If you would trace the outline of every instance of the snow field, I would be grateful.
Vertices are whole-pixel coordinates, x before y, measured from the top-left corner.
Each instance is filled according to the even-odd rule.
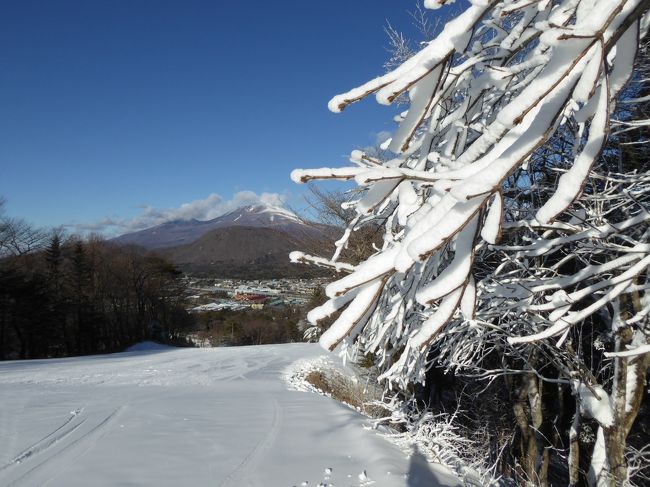
[[[51,360],[19,361],[0,363],[0,485],[93,486],[136,485],[175,486],[319,486],[406,486],[459,485],[442,467],[428,471],[426,484],[418,481],[423,465],[417,464],[418,475],[413,475],[414,464],[395,446],[365,426],[366,419],[352,409],[319,395],[289,389],[282,376],[290,365],[299,360],[316,359],[323,351],[313,343],[283,345],[205,349],[176,349],[142,344],[136,350],[118,354]]]

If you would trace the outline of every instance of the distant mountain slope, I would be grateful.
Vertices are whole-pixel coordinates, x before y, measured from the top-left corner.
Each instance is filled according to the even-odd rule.
[[[288,254],[294,250],[314,246],[314,242],[275,228],[235,226],[213,229],[192,243],[158,250],[161,254],[177,264],[182,270],[197,275],[212,275],[217,274],[224,277],[243,278],[259,278],[304,277],[323,273],[303,265],[290,264]]]
[[[160,249],[178,246],[194,242],[212,230],[236,226],[260,228],[271,228],[285,232],[291,235],[307,238],[319,238],[328,233],[328,227],[305,222],[291,212],[281,207],[261,205],[254,205],[240,208],[214,219],[206,221],[192,220],[176,220],[143,230],[123,235],[112,240],[118,243],[138,245],[150,249]]]
[[[288,255],[291,251],[302,250],[312,253],[319,253],[331,245],[340,232],[332,227],[303,221],[291,212],[283,208],[260,205],[243,207],[209,221],[172,221],[144,230],[120,236],[112,241],[122,244],[138,245],[158,252],[168,258],[183,270],[192,274],[244,278],[289,277],[305,277],[324,274],[322,270],[290,263]]]

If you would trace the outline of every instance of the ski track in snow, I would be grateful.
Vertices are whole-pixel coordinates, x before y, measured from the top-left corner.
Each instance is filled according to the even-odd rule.
[[[267,346],[207,349],[146,349],[110,355],[47,360],[0,362],[0,486],[107,486],[120,485],[250,487],[307,485],[316,486],[321,482],[345,487],[358,486],[357,475],[365,470],[376,485],[388,487],[420,487],[409,474],[412,465],[396,447],[367,427],[368,421],[352,410],[320,395],[289,389],[284,379],[287,370],[297,361],[311,361],[324,354],[316,344],[291,344]],[[445,469],[432,466],[432,473],[440,486],[461,485]],[[333,470],[324,477],[326,467]]]
[[[76,460],[93,447],[94,443],[100,438],[109,425],[119,413],[122,408],[117,408],[104,417],[100,421],[84,429],[88,418],[84,418],[69,428],[62,430],[60,434],[55,434],[60,428],[36,443],[16,457],[12,463],[2,468],[6,469],[12,467],[21,467],[18,476],[12,479],[10,475],[7,479],[6,487],[21,485],[41,485],[56,476],[57,472],[65,468],[66,464]],[[74,435],[78,428],[81,433]],[[35,478],[39,473],[42,479]],[[47,471],[42,473],[42,469]]]
[[[269,429],[250,452],[235,469],[218,484],[219,487],[224,487],[230,485],[242,485],[242,481],[239,478],[240,474],[245,479],[249,474],[249,467],[268,450],[272,447],[275,438],[279,432],[281,420],[281,410],[277,401],[278,400],[272,399],[273,409],[273,416],[271,425]],[[256,482],[249,478],[247,485],[264,485],[264,483]]]
[[[31,445],[26,449],[21,452],[10,462],[0,467],[0,471],[4,470],[14,465],[19,464],[33,455],[41,452],[60,441],[73,432],[85,422],[86,418],[82,419],[68,428],[63,429],[75,420],[77,416],[72,414],[64,423],[49,434]]]

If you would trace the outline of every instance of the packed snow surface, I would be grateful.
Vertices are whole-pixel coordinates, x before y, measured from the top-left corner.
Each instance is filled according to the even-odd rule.
[[[376,431],[368,428],[368,421],[353,410],[321,395],[289,389],[283,376],[293,363],[316,358],[323,353],[317,345],[303,344],[204,349],[179,349],[143,344],[125,353],[54,360],[0,362],[0,485],[97,486],[132,485],[172,486],[288,486],[324,484],[347,487],[373,484],[381,487],[459,485],[445,470],[410,460]]]

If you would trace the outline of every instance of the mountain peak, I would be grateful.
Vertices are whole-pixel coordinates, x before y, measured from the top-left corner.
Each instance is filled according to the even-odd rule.
[[[291,220],[295,221],[297,223],[304,223],[296,214],[282,206],[272,205],[259,203],[254,205],[250,205],[243,208],[244,211],[251,213],[268,214],[272,216],[277,216]]]
[[[150,249],[171,247],[190,243],[195,241],[205,234],[215,229],[237,226],[242,226],[260,228],[270,228],[292,233],[309,226],[293,212],[281,206],[258,203],[241,207],[211,220],[203,221],[194,219],[169,221],[147,229],[123,235],[114,239],[119,242],[139,245]]]

